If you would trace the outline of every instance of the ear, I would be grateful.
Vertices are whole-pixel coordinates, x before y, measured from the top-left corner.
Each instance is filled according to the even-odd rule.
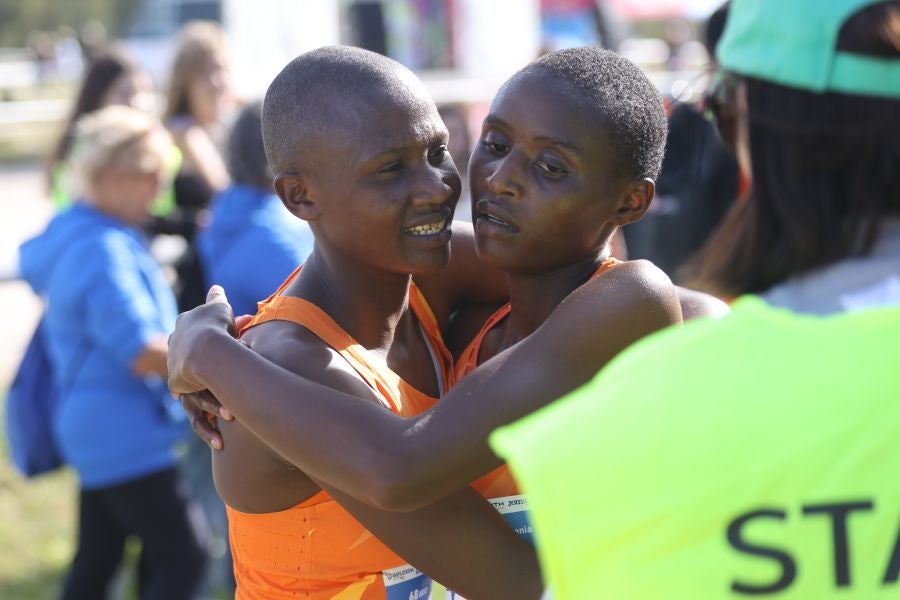
[[[655,182],[650,178],[645,178],[629,185],[616,212],[614,219],[616,225],[621,226],[638,221],[642,218],[648,209],[655,195]]]
[[[276,192],[287,209],[295,216],[306,221],[313,221],[319,218],[321,212],[317,203],[310,198],[308,187],[305,180],[301,175],[293,173],[280,173],[275,176],[273,184]]]

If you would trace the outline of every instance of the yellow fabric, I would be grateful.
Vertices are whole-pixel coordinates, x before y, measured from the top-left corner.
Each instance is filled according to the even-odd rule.
[[[737,599],[752,591],[781,600],[871,599],[900,597],[900,451],[900,308],[824,318],[805,317],[772,308],[754,297],[737,301],[733,314],[720,321],[696,322],[652,336],[620,355],[588,385],[547,408],[494,433],[492,447],[507,460],[529,500],[543,570],[556,599]]]

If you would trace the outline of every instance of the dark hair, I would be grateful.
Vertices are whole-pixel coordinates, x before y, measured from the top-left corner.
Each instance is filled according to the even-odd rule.
[[[235,121],[230,132],[227,147],[227,168],[232,182],[264,189],[271,191],[272,187],[272,175],[267,163],[263,144],[261,124],[262,120],[262,102],[256,101],[244,107]]]
[[[594,115],[609,135],[620,162],[623,177],[633,180],[649,177],[655,180],[659,174],[663,158],[667,131],[667,122],[663,102],[658,90],[642,71],[630,61],[614,52],[596,47],[578,47],[549,53],[534,61],[514,75],[504,86],[524,77],[547,76],[558,80],[565,91],[573,92],[573,99]]]
[[[62,134],[48,160],[48,180],[51,176],[54,166],[66,160],[70,152],[73,141],[75,124],[82,115],[93,112],[98,109],[103,98],[113,84],[124,75],[129,75],[139,71],[135,63],[120,50],[113,48],[107,48],[101,53],[88,65],[73,108],[67,120]]]
[[[863,256],[871,252],[885,217],[900,214],[900,100],[830,92],[818,94],[745,77],[748,112],[752,188],[748,199],[737,204],[687,270],[694,286],[725,296],[762,292],[783,281],[852,256]],[[867,28],[868,35],[859,35],[857,16],[846,23],[838,45],[848,51],[885,56],[880,52],[861,52],[878,46],[872,38],[882,38],[882,46],[889,43],[876,26]],[[879,9],[883,24],[887,5],[875,5]],[[894,58],[900,57],[895,47]]]
[[[399,103],[409,100],[408,83],[418,81],[415,76],[399,63],[382,55],[359,48],[346,46],[324,47],[302,54],[290,62],[275,78],[266,92],[262,110],[262,132],[266,155],[273,174],[297,169],[308,154],[314,152],[314,136],[355,117],[353,108],[341,102],[347,99],[360,98],[373,89],[389,94]]]
[[[713,12],[707,20],[704,29],[704,34],[703,43],[710,57],[714,57],[716,49],[724,31],[726,24],[730,2],[726,2]]]

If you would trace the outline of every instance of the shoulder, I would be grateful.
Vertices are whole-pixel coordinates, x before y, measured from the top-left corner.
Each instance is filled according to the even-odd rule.
[[[78,265],[78,270],[86,275],[95,276],[109,276],[123,270],[129,270],[137,268],[137,258],[140,254],[145,252],[127,232],[117,227],[95,227],[69,246],[64,254],[65,260],[63,264]],[[63,265],[62,271],[67,270]]]
[[[712,295],[678,286],[676,289],[681,307],[684,320],[706,317],[718,318],[726,315],[730,313],[730,308],[726,303]]]
[[[321,384],[332,389],[370,400],[378,400],[373,391],[342,356],[313,333],[304,327],[294,322],[274,320],[259,324],[245,331],[241,340],[256,352],[268,360],[294,373]]]
[[[664,273],[650,262],[641,260],[626,262],[589,281],[571,293],[556,309],[533,335],[536,352],[554,354],[552,360],[560,362],[560,369],[573,369],[582,375],[595,372],[621,351],[643,337],[683,321],[675,287]]]
[[[593,317],[614,318],[623,314],[656,312],[660,311],[672,315],[677,322],[681,320],[680,308],[676,289],[666,274],[652,263],[644,259],[625,262],[589,281],[572,293],[561,306],[568,305],[566,309],[580,312],[589,309],[601,308],[584,316]]]

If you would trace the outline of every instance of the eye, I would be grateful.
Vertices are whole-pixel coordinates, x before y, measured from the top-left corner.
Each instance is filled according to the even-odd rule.
[[[504,136],[494,133],[489,133],[483,137],[480,144],[493,154],[500,155],[504,155],[510,150],[506,139]]]
[[[378,171],[378,173],[391,173],[399,171],[403,166],[401,161],[394,161],[382,167]]]
[[[429,162],[436,165],[444,161],[448,154],[448,150],[446,145],[441,145],[429,152],[428,157]]]
[[[550,176],[555,177],[561,177],[565,175],[569,172],[566,168],[561,165],[542,160],[537,160],[534,164],[540,169]]]

